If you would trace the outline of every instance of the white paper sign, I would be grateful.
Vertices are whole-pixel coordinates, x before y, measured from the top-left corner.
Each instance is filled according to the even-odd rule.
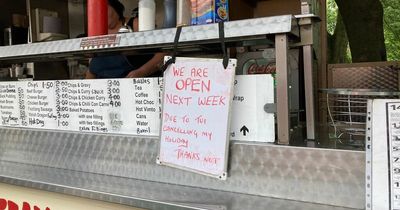
[[[15,83],[0,83],[0,125],[9,126],[18,126],[20,123],[20,114],[19,110],[20,106],[19,106],[18,102],[20,99],[18,93],[19,89]]]
[[[7,83],[0,83],[0,118],[1,116],[0,126],[72,131],[83,132],[110,133],[155,136],[159,135],[159,128],[161,105],[161,99],[160,90],[162,83],[159,79],[154,79],[146,78],[144,79],[93,80],[46,81],[30,81]]]
[[[141,79],[88,80],[40,81],[0,82],[0,126],[70,131],[80,132],[109,133],[148,136],[160,136],[162,87],[163,83],[163,78],[143,78]],[[273,78],[269,75],[241,75],[236,77],[234,88],[230,136],[230,140],[274,142],[274,115],[264,111],[264,105],[274,101]]]
[[[396,210],[400,210],[400,100],[375,100],[369,101],[368,108],[368,116],[366,146],[366,204],[367,210],[379,210],[383,209]]]
[[[196,172],[218,178],[224,180],[227,176],[227,160],[229,141],[229,129],[231,108],[233,93],[233,89],[236,60],[230,60],[229,65],[227,69],[223,69],[222,60],[216,59],[177,58],[176,63],[169,66],[164,75],[164,83],[163,112],[162,116],[160,150],[158,163]]]
[[[236,76],[233,101],[232,109],[231,140],[267,142],[275,142],[275,126],[274,113],[269,113],[265,112],[264,107],[267,104],[274,104],[274,81],[272,75],[254,75],[248,76],[243,75],[241,76]]]

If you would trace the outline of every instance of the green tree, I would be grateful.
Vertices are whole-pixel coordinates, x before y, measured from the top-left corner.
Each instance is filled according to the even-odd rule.
[[[350,1],[340,0],[327,0],[327,12],[328,48],[328,53],[329,63],[341,63],[351,61],[351,55],[353,62],[378,61],[391,60],[400,60],[400,0],[365,0],[361,2],[354,0]],[[350,51],[347,43],[350,43]],[[336,2],[340,6],[338,9]]]
[[[400,1],[398,0],[382,0],[385,16],[384,14],[385,40],[385,44],[386,44],[388,60],[395,61],[400,61]]]
[[[345,27],[343,23],[342,18],[339,12],[338,13],[338,8],[334,0],[327,0],[327,19],[328,41],[328,63],[334,64],[335,63],[350,63],[351,59],[348,52],[349,47],[348,46],[349,42],[347,36]]]
[[[355,62],[384,61],[387,59],[384,35],[383,15],[384,13],[382,3],[378,0],[335,0],[338,6],[340,15],[341,15],[347,34],[351,51],[352,61]]]

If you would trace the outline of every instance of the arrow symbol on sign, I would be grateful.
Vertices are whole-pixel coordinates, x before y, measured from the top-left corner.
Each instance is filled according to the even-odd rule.
[[[249,134],[249,129],[245,126],[244,126],[240,129],[240,133],[241,131],[245,137],[248,132]]]

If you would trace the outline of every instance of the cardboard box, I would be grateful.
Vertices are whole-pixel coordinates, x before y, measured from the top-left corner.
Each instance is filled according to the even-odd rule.
[[[254,17],[254,9],[253,5],[249,4],[248,0],[230,0],[229,3],[229,20],[232,21],[245,19],[249,19]]]
[[[216,23],[229,20],[229,7],[228,0],[191,0],[192,6],[192,19],[191,24],[194,25],[200,25],[205,24]]]

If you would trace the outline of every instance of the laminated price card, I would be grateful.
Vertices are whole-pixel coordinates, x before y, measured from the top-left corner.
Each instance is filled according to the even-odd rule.
[[[11,127],[82,132],[105,133],[137,135],[156,136],[159,134],[159,126],[161,106],[161,79],[142,78],[144,79],[123,79],[101,80],[30,81],[16,82],[4,82],[0,83],[0,127]]]
[[[158,163],[164,165],[170,166],[214,177],[223,180],[227,178],[227,160],[229,143],[231,107],[233,94],[234,77],[236,64],[236,60],[230,60],[228,67],[225,69],[220,59],[177,58],[176,63],[169,66],[164,75],[164,90],[160,148]]]
[[[367,128],[366,143],[366,210],[381,210],[385,209],[394,210],[400,210],[400,100],[372,100],[368,102]]]

